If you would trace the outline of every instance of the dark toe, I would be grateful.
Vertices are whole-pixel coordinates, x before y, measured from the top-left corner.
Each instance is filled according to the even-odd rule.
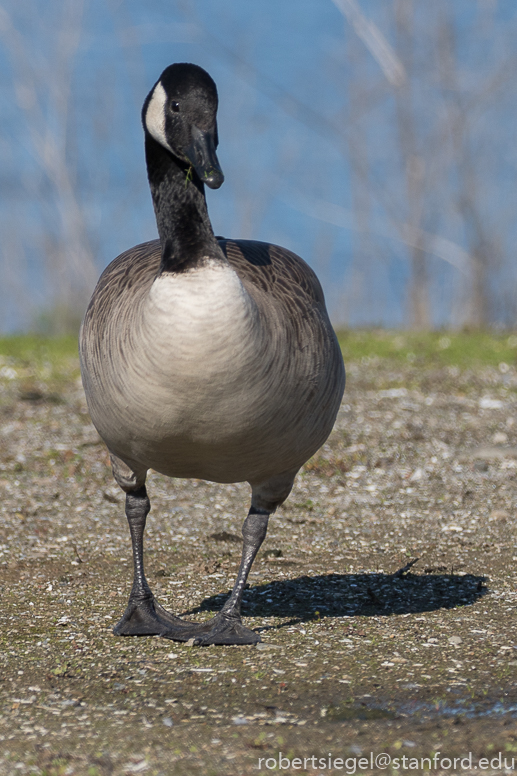
[[[194,644],[202,646],[215,645],[253,645],[261,641],[260,635],[247,628],[239,621],[230,620],[216,617],[210,630],[195,637]]]
[[[113,629],[113,633],[120,636],[149,635],[160,635],[172,628],[183,624],[180,618],[176,617],[165,610],[161,605],[157,603],[153,597],[139,601],[130,601],[126,610],[123,616]]]

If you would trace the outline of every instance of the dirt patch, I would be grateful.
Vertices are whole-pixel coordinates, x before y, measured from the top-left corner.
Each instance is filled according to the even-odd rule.
[[[387,364],[379,359],[351,365],[345,400],[331,439],[299,476],[291,498],[271,521],[267,540],[253,567],[244,601],[246,624],[260,631],[264,642],[256,648],[196,648],[157,638],[114,638],[110,630],[124,610],[131,582],[131,553],[121,493],[112,483],[106,451],[90,424],[74,361],[58,386],[11,372],[0,378],[0,584],[2,588],[0,678],[0,773],[81,774],[247,774],[272,771],[305,774],[394,771],[473,772],[479,758],[488,758],[485,773],[499,773],[517,757],[516,509],[517,497],[517,382],[513,368],[443,369]],[[153,473],[148,480],[152,507],[146,537],[146,561],[150,582],[161,603],[175,612],[203,619],[222,606],[239,564],[240,548],[236,540],[248,507],[248,486],[166,479]],[[380,766],[371,758],[384,752],[392,761]]]

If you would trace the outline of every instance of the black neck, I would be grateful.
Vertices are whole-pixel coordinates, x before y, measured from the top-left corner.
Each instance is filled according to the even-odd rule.
[[[193,169],[165,149],[146,132],[145,147],[148,176],[157,223],[162,252],[160,272],[182,272],[197,266],[204,257],[222,254],[215,238],[208,214],[203,184]]]

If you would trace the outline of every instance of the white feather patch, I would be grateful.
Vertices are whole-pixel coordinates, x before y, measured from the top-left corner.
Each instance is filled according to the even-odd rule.
[[[160,357],[161,364],[170,359],[172,341],[174,345],[174,358],[177,363],[182,362],[185,373],[191,369],[205,371],[211,362],[224,363],[231,353],[246,350],[246,335],[253,323],[253,310],[250,300],[237,275],[230,267],[209,261],[205,266],[178,274],[163,274],[155,280],[150,291],[147,323],[150,349],[159,350],[163,344],[165,351]]]
[[[153,92],[153,94],[147,108],[145,119],[146,127],[153,138],[164,147],[172,152],[172,149],[167,141],[165,131],[165,107],[167,96],[164,88],[160,82],[158,82]]]
[[[247,295],[235,271],[230,267],[216,261],[207,260],[206,264],[178,274],[165,273],[155,280],[150,291],[150,300],[156,309],[155,316],[160,314],[187,322],[188,327],[195,321],[211,320],[208,326],[219,320],[224,321],[224,326],[239,310],[242,315],[246,309]]]

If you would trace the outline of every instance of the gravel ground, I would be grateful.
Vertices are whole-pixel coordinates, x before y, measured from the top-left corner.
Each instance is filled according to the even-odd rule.
[[[125,608],[131,580],[131,552],[121,493],[113,484],[106,451],[89,420],[74,358],[55,375],[51,368],[0,357],[0,588],[2,592],[0,675],[0,774],[166,774],[243,776],[263,772],[310,774],[387,772],[500,773],[517,757],[517,657],[515,561],[517,557],[514,514],[517,502],[517,375],[513,367],[466,369],[400,365],[374,358],[350,364],[344,403],[331,439],[300,473],[290,499],[271,521],[268,538],[255,563],[243,606],[247,624],[260,632],[264,643],[256,647],[193,647],[157,638],[115,638],[110,630]],[[152,472],[148,480],[152,507],[145,539],[148,577],[161,603],[177,612],[204,619],[223,604],[240,561],[240,527],[248,509],[249,486],[167,479]],[[370,761],[385,752],[386,761]]]

